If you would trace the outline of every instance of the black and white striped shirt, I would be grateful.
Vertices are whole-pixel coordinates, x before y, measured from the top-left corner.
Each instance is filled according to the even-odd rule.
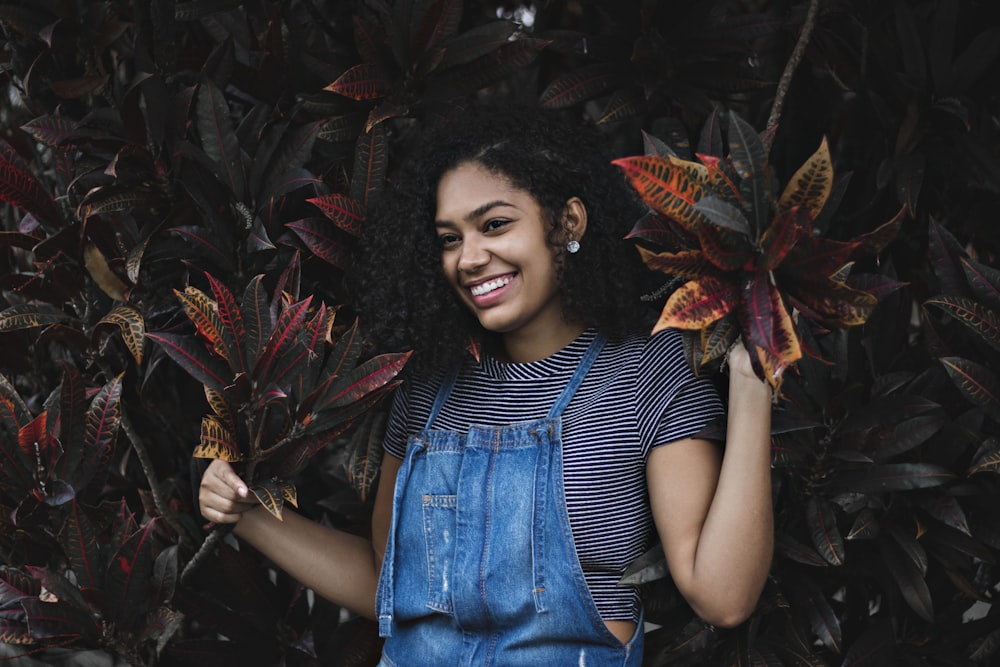
[[[683,357],[680,336],[670,329],[652,337],[636,336],[606,344],[564,412],[562,421],[565,495],[574,542],[590,591],[604,620],[638,620],[639,599],[636,590],[616,585],[627,565],[649,547],[652,529],[644,467],[651,448],[692,436],[724,409],[710,381],[694,377]],[[550,358],[528,363],[502,363],[489,356],[459,374],[454,390],[432,426],[465,433],[471,424],[495,426],[545,417],[573,373],[597,332],[589,330]],[[412,380],[395,394],[384,447],[389,454],[403,458],[408,438],[424,427],[443,377]]]

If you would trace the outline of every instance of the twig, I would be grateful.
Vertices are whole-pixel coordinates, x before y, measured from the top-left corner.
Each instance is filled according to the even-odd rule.
[[[162,516],[178,535],[182,535],[186,532],[181,524],[177,520],[161,492],[159,480],[157,476],[145,442],[135,430],[124,408],[121,413],[121,425],[132,445],[149,484],[155,507]]]
[[[190,576],[198,569],[204,560],[208,558],[214,550],[216,545],[225,535],[228,531],[225,526],[216,525],[203,542],[195,554],[181,572],[180,579],[181,583],[185,583]]]
[[[773,106],[767,122],[764,141],[766,149],[769,151],[774,138],[774,133],[769,131],[777,125],[783,110],[784,102],[791,84],[794,73],[803,57],[817,19],[819,4],[819,0],[810,0],[809,8],[797,42],[787,62],[779,82]]]

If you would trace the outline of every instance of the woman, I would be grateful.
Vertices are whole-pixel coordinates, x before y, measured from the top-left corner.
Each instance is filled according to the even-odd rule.
[[[359,310],[374,339],[386,347],[415,349],[408,380],[395,397],[386,436],[386,451],[374,509],[372,542],[322,527],[291,513],[280,523],[247,498],[246,485],[225,462],[214,461],[203,478],[200,499],[204,517],[225,524],[321,596],[378,621],[385,643],[382,665],[640,665],[642,650],[641,606],[636,590],[616,585],[626,566],[649,546],[654,525],[676,585],[697,614],[708,623],[730,627],[743,621],[754,609],[769,568],[772,546],[769,460],[770,388],[754,376],[744,347],[731,352],[727,447],[696,436],[722,407],[710,384],[686,368],[676,331],[645,336],[644,314],[637,307],[643,267],[622,239],[636,217],[635,200],[607,156],[595,129],[567,124],[548,112],[521,110],[467,112],[429,135],[367,234],[358,271]]]

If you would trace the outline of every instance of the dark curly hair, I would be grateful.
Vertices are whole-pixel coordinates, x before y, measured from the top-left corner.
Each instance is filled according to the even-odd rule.
[[[477,163],[535,197],[550,228],[549,239],[556,252],[560,298],[564,315],[617,337],[649,325],[640,302],[643,267],[635,249],[624,238],[643,210],[636,196],[613,164],[602,136],[593,125],[572,122],[556,112],[527,107],[469,109],[428,128],[400,172],[392,177],[390,186],[365,229],[352,275],[355,306],[370,340],[380,349],[415,351],[410,366],[417,369],[458,363],[472,340],[488,346],[497,342],[478,322],[445,279],[440,262],[441,249],[434,226],[437,186],[443,174],[463,163]],[[570,257],[556,240],[567,200],[576,195],[586,204],[588,221],[579,252]]]

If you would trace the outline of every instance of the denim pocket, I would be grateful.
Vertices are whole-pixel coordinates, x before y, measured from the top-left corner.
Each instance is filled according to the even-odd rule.
[[[456,511],[457,504],[455,495],[429,495],[422,496],[423,524],[427,563],[427,607],[447,614],[453,612],[451,581],[455,561]]]

